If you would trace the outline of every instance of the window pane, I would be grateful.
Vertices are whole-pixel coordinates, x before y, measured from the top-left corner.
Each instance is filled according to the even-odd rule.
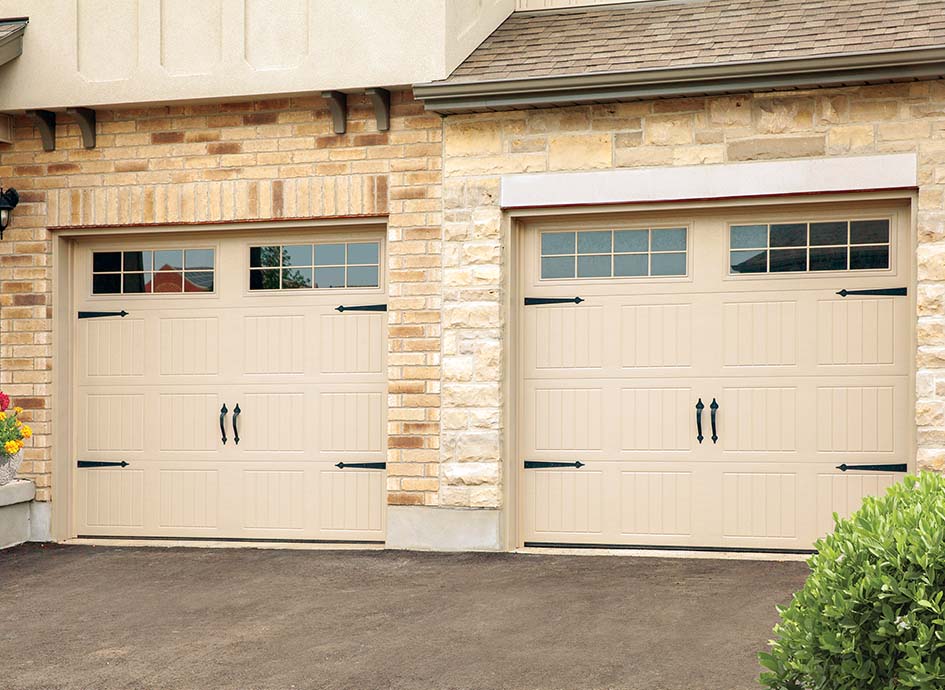
[[[268,269],[270,270],[256,270],[250,271],[250,290],[266,290],[279,289],[280,285],[279,277],[281,273],[277,270]]]
[[[288,289],[312,288],[312,269],[308,268],[293,268],[291,269],[283,269],[282,274],[282,289]]]
[[[787,250],[772,250],[770,253],[770,272],[794,272],[807,270],[807,249],[789,249]]]
[[[634,276],[644,276],[648,275],[648,254],[629,254],[625,255],[614,255],[614,275],[627,277]]]
[[[370,243],[354,243],[348,245],[348,257],[347,259],[349,264],[379,264],[379,244],[375,242]]]
[[[280,266],[281,248],[277,246],[267,246],[265,247],[252,247],[250,250],[250,267],[275,267]]]
[[[885,243],[889,242],[889,222],[886,220],[873,220],[871,221],[852,221],[850,225],[851,244],[868,244]]]
[[[154,252],[154,270],[159,271],[179,271],[183,269],[183,250],[161,250]]]
[[[315,265],[343,265],[345,262],[345,244],[326,244],[324,245],[316,245],[315,250]]]
[[[593,232],[584,232],[578,233],[578,253],[587,254],[597,254],[610,253],[612,250],[612,233],[609,231],[597,231]],[[579,275],[580,273],[580,264],[579,266]]]
[[[571,254],[575,253],[575,232],[561,232],[555,233],[547,232],[541,234],[541,251],[542,255],[554,255]]]
[[[544,279],[571,278],[575,277],[575,257],[552,257],[541,259],[541,277]]]
[[[152,279],[150,274],[136,273],[125,274],[123,278],[123,292],[127,294],[144,293],[150,292]]]
[[[160,272],[154,274],[153,287],[153,292],[158,293],[162,293],[175,292],[179,293],[183,291],[183,283],[182,274],[168,271]]]
[[[139,251],[137,252],[124,252],[123,256],[124,268],[125,271],[150,271],[152,267],[152,252],[148,251]]]
[[[93,252],[93,272],[116,272],[121,271],[121,252]]]
[[[214,249],[194,249],[185,251],[185,268],[190,269],[214,269]]]
[[[579,256],[577,261],[578,273],[578,277],[607,277],[611,276],[611,264],[612,258],[609,254],[605,256]]]
[[[344,267],[331,268],[319,268],[315,270],[315,287],[320,288],[337,288],[345,286],[345,271]],[[316,249],[316,258],[318,253]]]
[[[763,273],[767,272],[767,250],[754,250],[752,251],[735,251],[731,252],[731,269],[733,273]]]
[[[770,247],[801,247],[807,244],[807,224],[778,224],[770,226]]]
[[[651,251],[685,251],[686,247],[686,229],[657,229],[651,231]]]
[[[735,249],[746,248],[767,248],[767,225],[752,225],[750,226],[733,226],[731,229],[731,248]]]
[[[810,271],[818,271],[846,270],[847,266],[847,247],[834,247],[832,248],[810,248]]]
[[[214,273],[210,271],[205,271],[191,272],[189,271],[184,273],[184,292],[212,292],[214,288]]]
[[[102,274],[100,275],[94,275],[92,280],[93,290],[93,294],[119,294],[121,291],[121,274]]]
[[[644,252],[648,251],[648,230],[625,230],[614,232],[614,251],[618,253],[628,252],[629,253]]]
[[[356,266],[347,268],[347,287],[376,287],[379,285],[378,276],[378,266]]]
[[[850,248],[850,269],[884,269],[889,268],[889,246],[855,246]]]
[[[295,245],[293,246],[285,246],[282,250],[282,266],[313,266],[313,250],[312,245]]]
[[[823,245],[843,245],[847,244],[847,222],[836,222],[814,223],[810,224],[810,243],[812,246]]]
[[[682,253],[672,253],[668,254],[651,254],[651,275],[686,275],[686,254]]]

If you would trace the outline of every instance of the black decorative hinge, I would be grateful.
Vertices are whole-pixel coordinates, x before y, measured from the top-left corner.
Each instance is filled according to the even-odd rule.
[[[579,304],[585,301],[584,299],[579,297],[569,298],[535,298],[525,297],[524,302],[525,306],[539,305],[562,304],[568,303]]]
[[[80,460],[76,462],[78,468],[112,467],[120,467],[124,468],[130,464],[125,461],[84,461]]]
[[[843,289],[837,292],[836,294],[842,297],[846,297],[849,295],[863,295],[886,296],[907,296],[909,290],[905,287],[900,288],[867,289],[859,290],[849,290]]]
[[[387,304],[376,304],[374,305],[357,305],[351,306],[339,305],[335,310],[342,313],[346,311],[360,311],[383,312],[387,312]]]
[[[386,469],[387,462],[375,462],[351,463],[339,462],[334,466],[340,469],[377,469],[382,470]]]
[[[78,319],[100,318],[118,316],[123,318],[128,315],[128,312],[122,310],[117,312],[108,312],[86,311],[78,311]]]
[[[529,461],[527,459],[524,463],[524,469],[556,468],[563,467],[569,467],[580,468],[586,465],[580,461],[570,462],[572,463],[564,462]]]
[[[901,464],[875,464],[853,465],[842,464],[836,468],[843,472],[852,471],[870,471],[893,472],[908,472],[907,464],[903,463]]]

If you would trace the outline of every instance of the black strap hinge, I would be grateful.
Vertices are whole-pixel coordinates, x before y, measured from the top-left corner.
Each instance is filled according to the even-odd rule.
[[[80,460],[76,462],[78,468],[114,467],[126,467],[130,464],[125,461],[88,461]]]
[[[569,462],[559,462],[533,461],[525,460],[524,465],[525,469],[561,468],[568,467],[580,468],[586,465],[582,461]]]
[[[901,288],[864,289],[860,290],[850,290],[842,289],[835,294],[844,297],[858,295],[887,296],[908,296],[908,290],[905,286]]]
[[[386,469],[387,463],[385,462],[374,462],[352,463],[339,462],[334,466],[340,469],[377,469],[382,470]]]
[[[116,312],[81,311],[78,312],[78,318],[81,319],[98,318],[118,316],[122,318],[128,315],[128,312],[123,310]]]
[[[341,305],[335,308],[335,310],[341,313],[348,311],[359,311],[382,312],[387,312],[387,304],[375,304],[373,305],[357,305],[349,306]]]
[[[562,304],[568,303],[579,304],[585,301],[582,297],[564,298],[541,298],[525,297],[524,302],[525,306],[541,305]]]
[[[844,463],[836,467],[843,472],[852,471],[869,471],[892,472],[900,472],[904,473],[908,471],[907,464],[874,464],[852,465],[848,465]]]

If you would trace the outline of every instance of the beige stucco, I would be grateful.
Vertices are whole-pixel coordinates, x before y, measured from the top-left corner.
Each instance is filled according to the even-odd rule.
[[[194,3],[187,0],[0,0],[0,17],[29,16],[23,55],[0,70],[0,111],[15,111],[30,108],[84,107],[262,96],[403,85],[445,78],[511,11],[513,0],[421,0],[413,2],[377,2],[370,0],[203,0]]]

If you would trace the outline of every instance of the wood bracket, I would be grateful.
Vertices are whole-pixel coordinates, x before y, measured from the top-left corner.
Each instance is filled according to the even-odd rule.
[[[67,108],[66,113],[73,117],[76,121],[79,127],[82,137],[84,147],[88,149],[95,148],[96,142],[96,113],[94,109],[78,107],[80,108]]]
[[[390,128],[390,92],[382,88],[368,88],[365,92],[370,98],[374,108],[377,126],[378,131],[388,131]]]
[[[321,94],[328,102],[329,109],[331,113],[333,121],[333,127],[335,134],[344,134],[346,131],[347,109],[347,99],[345,93],[338,91],[323,91]]]
[[[37,110],[26,110],[26,114],[32,118],[41,135],[43,147],[44,151],[51,151],[55,150],[56,144],[56,113],[52,111],[39,109]]]

